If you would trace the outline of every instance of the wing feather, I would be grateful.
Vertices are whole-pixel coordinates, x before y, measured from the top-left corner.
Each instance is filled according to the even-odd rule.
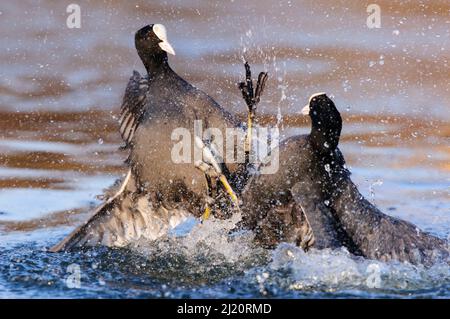
[[[120,133],[126,145],[126,147],[130,145],[131,141],[144,113],[148,94],[148,79],[142,76],[135,70],[128,83],[123,100],[120,112],[119,124],[120,126]]]

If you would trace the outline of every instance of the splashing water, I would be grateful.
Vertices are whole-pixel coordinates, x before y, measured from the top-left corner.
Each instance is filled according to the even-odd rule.
[[[281,124],[281,136],[310,132],[302,119],[296,119],[298,127],[289,126],[289,117],[298,113],[311,93],[325,90],[336,94],[337,103],[343,111],[348,104],[341,146],[360,190],[371,197],[370,181],[383,180],[383,187],[376,187],[377,206],[390,214],[412,222],[441,237],[450,237],[448,189],[449,175],[448,133],[448,92],[442,80],[447,78],[448,27],[445,22],[449,15],[439,3],[425,5],[419,11],[414,4],[405,4],[402,9],[409,21],[375,31],[361,27],[360,5],[338,6],[324,16],[324,2],[305,2],[288,6],[289,2],[247,1],[236,7],[231,2],[170,4],[154,1],[132,11],[126,1],[105,10],[104,2],[92,1],[89,5],[91,27],[78,30],[79,41],[67,41],[67,34],[53,14],[24,14],[37,6],[17,2],[4,11],[1,20],[6,49],[2,51],[2,131],[2,187],[0,235],[0,297],[69,297],[73,298],[126,297],[350,297],[450,297],[450,270],[447,264],[438,264],[428,269],[399,263],[384,263],[353,256],[344,250],[313,250],[308,253],[285,243],[271,251],[253,245],[251,234],[243,232],[228,234],[234,223],[212,219],[202,224],[193,219],[156,242],[142,242],[127,248],[113,249],[100,247],[66,253],[53,254],[46,251],[85,219],[69,208],[84,208],[120,174],[123,160],[117,152],[118,143],[116,107],[132,69],[142,70],[133,47],[131,35],[142,23],[166,17],[173,43],[182,53],[170,59],[174,69],[232,111],[246,112],[234,82],[242,79],[241,52],[250,60],[254,74],[263,70],[269,71],[269,83],[258,110],[258,115],[281,113],[285,116]],[[57,12],[52,1],[38,4],[42,12]],[[69,280],[79,269],[79,288],[69,288]],[[40,198],[44,205],[38,207],[32,198]],[[66,196],[74,202],[67,208]],[[387,8],[391,2],[383,0],[381,4]],[[434,107],[427,107],[431,96]],[[387,10],[383,14],[388,18],[392,13]],[[14,23],[18,16],[24,23]]]
[[[437,264],[429,268],[394,262],[387,263],[369,260],[352,255],[344,248],[338,249],[312,250],[307,253],[294,245],[282,243],[274,250],[267,250],[252,244],[253,234],[244,231],[232,232],[239,217],[228,220],[209,219],[202,224],[193,219],[186,221],[183,229],[176,229],[163,238],[153,242],[140,241],[126,248],[110,248],[100,247],[65,253],[48,253],[46,249],[52,244],[48,239],[48,232],[40,230],[31,233],[28,241],[18,240],[21,234],[2,235],[0,263],[0,296],[45,297],[183,297],[332,297],[342,296],[369,297],[448,296],[450,291],[450,267],[446,264]],[[76,265],[80,272],[80,288],[68,288],[68,281],[72,275],[70,265]],[[61,237],[68,229],[53,231],[52,236]]]

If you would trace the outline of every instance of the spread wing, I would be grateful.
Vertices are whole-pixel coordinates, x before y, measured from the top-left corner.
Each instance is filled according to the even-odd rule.
[[[296,204],[300,206],[300,210],[305,214],[315,236],[315,248],[321,249],[326,248],[337,248],[341,246],[340,241],[341,234],[339,232],[339,226],[332,215],[331,211],[316,185],[311,182],[305,181],[300,181],[291,188],[291,193]]]
[[[402,262],[409,262],[417,265],[422,264],[426,266],[430,266],[436,262],[444,261],[448,262],[449,254],[448,244],[446,240],[434,236],[419,229],[414,225],[406,221],[384,214],[376,207],[362,196],[357,187],[348,176],[341,179],[337,184],[331,202],[331,207],[338,221],[342,226],[347,234],[358,247],[360,251],[366,258],[382,260],[384,261],[395,260]]]
[[[118,218],[124,209],[122,208],[126,189],[129,188],[129,184],[134,184],[131,178],[131,172],[129,169],[128,173],[115,193],[111,196],[103,203],[94,210],[89,220],[77,228],[59,243],[50,249],[51,252],[55,252],[69,250],[75,247],[80,247],[86,245],[91,246],[102,243],[108,246],[112,246],[111,239],[116,238],[123,232],[118,225],[123,225],[124,223]],[[110,227],[111,221],[114,222],[114,227]],[[109,239],[107,243],[104,239]]]
[[[274,248],[279,242],[289,242],[294,243],[306,251],[310,248],[315,246],[316,237],[310,224],[306,216],[303,212],[301,207],[292,199],[289,202],[282,205],[278,205],[271,208],[263,219],[259,220],[255,230],[255,239],[264,246]]]
[[[188,218],[189,214],[185,211],[177,209],[167,210],[163,206],[157,207],[152,205],[146,196],[136,196],[136,184],[130,169],[126,176],[116,188],[110,190],[111,195],[92,212],[91,216],[87,221],[77,228],[59,243],[50,249],[51,252],[67,251],[75,248],[90,247],[100,245],[111,247],[122,247],[142,239],[151,241],[161,237]]]
[[[148,83],[148,79],[145,77],[141,77],[138,71],[133,71],[133,74],[130,79],[126,88],[120,112],[120,117],[119,121],[120,127],[120,134],[128,147],[138,126],[144,113],[145,107],[147,101]]]

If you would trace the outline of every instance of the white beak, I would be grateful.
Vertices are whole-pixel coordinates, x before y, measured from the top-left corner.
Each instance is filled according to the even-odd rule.
[[[161,24],[156,24],[154,25],[153,26],[153,31],[155,34],[161,41],[159,44],[160,48],[166,52],[170,54],[175,55],[175,52],[173,48],[170,44],[167,39],[167,32],[165,26]]]
[[[301,114],[304,115],[309,115],[310,111],[310,109],[309,104],[305,106],[304,106],[302,110],[301,109]]]
[[[163,41],[159,43],[160,48],[164,51],[170,54],[175,55],[175,52],[173,48],[167,40],[163,40]]]

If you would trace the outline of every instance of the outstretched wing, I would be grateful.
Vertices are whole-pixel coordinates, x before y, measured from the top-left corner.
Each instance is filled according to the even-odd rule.
[[[327,205],[326,199],[322,197],[319,187],[310,181],[300,181],[291,188],[291,193],[293,198],[297,205],[301,206],[300,210],[305,214],[313,233],[315,237],[315,248],[321,249],[326,248],[337,248],[341,246],[340,241],[342,235],[339,231],[339,226],[334,218],[330,209]]]
[[[386,261],[392,260],[405,261],[415,264],[421,264],[429,266],[438,261],[448,261],[449,255],[448,243],[444,239],[438,238],[428,233],[422,231],[413,224],[385,214],[364,198],[350,178],[343,178],[338,185],[338,192],[335,192],[332,202],[332,206],[340,224],[341,224],[365,257],[372,259],[376,259]]]
[[[272,248],[281,242],[289,242],[294,243],[305,250],[315,246],[315,236],[307,218],[298,204],[291,198],[289,202],[282,205],[277,205],[271,208],[263,219],[259,220],[255,230],[255,240],[264,246]]]
[[[120,112],[120,117],[119,122],[121,135],[126,144],[126,148],[129,145],[144,113],[145,107],[147,101],[148,83],[148,79],[145,77],[141,77],[138,71],[133,71],[133,74],[130,79],[126,88]]]
[[[114,238],[117,239],[118,229],[113,229],[106,224],[113,219],[116,219],[117,211],[122,209],[121,208],[125,189],[130,187],[129,184],[132,183],[131,178],[131,169],[128,173],[117,191],[103,203],[95,209],[90,218],[82,225],[77,228],[59,243],[50,249],[51,252],[55,252],[69,250],[75,247],[88,246],[93,246],[99,244],[111,245],[110,241]],[[116,226],[123,223],[118,223],[115,221]]]
[[[111,247],[122,247],[141,239],[150,240],[154,240],[166,234],[171,229],[183,222],[190,214],[186,211],[175,209],[168,210],[161,206],[153,206],[147,197],[136,195],[136,185],[130,169],[127,175],[113,195],[94,210],[90,218],[84,224],[77,228],[59,243],[50,249],[51,252],[65,251],[77,248],[101,245]]]

